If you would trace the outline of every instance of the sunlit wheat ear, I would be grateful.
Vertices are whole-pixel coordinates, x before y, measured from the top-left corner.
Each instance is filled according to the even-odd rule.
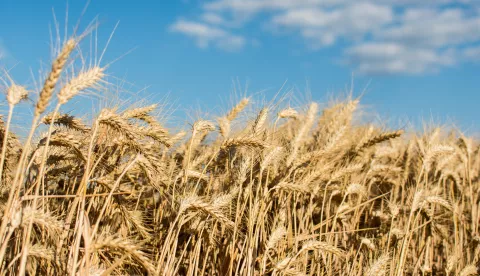
[[[398,148],[393,147],[389,146],[379,146],[381,147],[377,147],[375,151],[375,156],[379,158],[388,157],[394,158],[394,157],[398,156]]]
[[[107,275],[103,273],[107,272],[106,271],[105,267],[104,267],[100,265],[98,266],[90,264],[90,269],[89,267],[88,275],[93,276],[98,276]]]
[[[224,138],[228,136],[231,130],[230,120],[229,122],[225,117],[221,117],[217,119],[217,121],[219,125],[219,132]]]
[[[213,199],[212,204],[214,207],[220,209],[229,207],[232,202],[232,201],[237,195],[240,191],[240,187],[236,186],[229,191],[229,193],[222,195],[217,196]]]
[[[136,130],[123,118],[119,115],[114,112],[114,110],[108,109],[103,109],[100,113],[98,120],[99,125],[105,125],[115,130],[123,135],[130,140],[134,141],[138,136]]]
[[[335,170],[330,177],[331,180],[333,181],[341,178],[347,175],[354,173],[358,173],[363,169],[364,165],[365,164],[359,163],[354,163],[347,166],[348,167],[343,167],[339,169],[338,168],[336,169]]]
[[[27,268],[26,268],[28,275],[35,275],[42,266],[51,266],[54,259],[54,252],[52,248],[49,248],[42,244],[37,244],[29,246],[28,251]]]
[[[133,259],[146,269],[150,274],[154,275],[156,271],[155,268],[147,254],[140,250],[140,246],[133,241],[122,238],[116,238],[112,235],[105,237],[99,237],[98,241],[92,244],[91,250],[94,251],[103,250],[101,249],[107,248],[114,251],[120,251],[120,253],[126,254],[130,255]]]
[[[77,44],[76,40],[70,38],[66,43],[62,50],[52,65],[52,68],[50,72],[40,93],[36,106],[34,113],[36,117],[37,116],[44,112],[48,105],[52,96],[55,87],[58,81],[70,54],[73,50]]]
[[[79,134],[75,132],[56,132],[52,134],[51,142],[53,146],[54,145],[67,146],[72,146],[77,148],[81,147],[82,143],[83,137],[81,139],[81,135],[77,135]],[[39,145],[43,145],[45,140],[44,139],[40,140]]]
[[[88,127],[79,119],[67,114],[55,114],[55,116],[52,115],[54,114],[49,114],[44,117],[43,117],[42,121],[43,123],[48,125],[52,123],[56,125],[65,126],[65,127],[84,132],[88,131]],[[52,122],[53,118],[55,118],[54,121],[53,120]]]
[[[391,217],[385,213],[380,210],[377,210],[372,212],[372,215],[379,218],[383,221],[388,221]]]
[[[235,176],[235,183],[238,185],[242,185],[245,181],[247,178],[247,173],[250,169],[251,162],[251,158],[249,157],[244,157],[246,158],[242,158],[241,162],[236,169],[234,174]]]
[[[398,130],[400,131],[389,132],[383,133],[379,135],[375,136],[364,143],[358,147],[357,151],[361,152],[362,151],[371,147],[377,144],[393,139],[399,137],[403,134],[403,130]]]
[[[235,119],[242,110],[248,105],[250,101],[249,98],[243,98],[233,109],[229,111],[229,112],[226,116],[227,120],[231,121]]]
[[[287,191],[292,192],[296,192],[302,194],[308,193],[311,191],[307,185],[298,184],[294,184],[289,182],[280,182],[280,183],[276,185],[271,189],[276,190]]]
[[[252,127],[252,134],[254,135],[258,135],[262,129],[263,129],[268,116],[268,111],[270,110],[266,107],[264,107],[259,113],[256,118]]]
[[[424,191],[422,190],[417,190],[419,191],[415,192],[412,203],[412,211],[415,211],[422,207],[421,206],[423,202],[424,196]]]
[[[103,79],[104,75],[104,68],[94,67],[90,69],[80,73],[71,79],[60,91],[57,96],[60,104],[65,104],[69,100],[80,92],[84,90],[92,87],[99,83]]]
[[[463,268],[460,273],[459,276],[465,276],[478,275],[478,269],[475,265],[471,264]]]
[[[298,253],[297,252],[298,255],[306,251],[314,250],[318,250],[325,253],[330,253],[335,255],[339,257],[344,257],[346,253],[342,250],[334,246],[324,242],[313,240],[304,243],[302,247]]]
[[[151,237],[148,227],[145,223],[144,218],[142,211],[138,210],[136,210],[130,211],[127,207],[121,206],[120,205],[120,209],[122,213],[126,223],[129,225],[129,228],[134,228],[137,232],[139,234],[145,239],[150,239]]]
[[[394,219],[396,217],[399,215],[400,209],[398,205],[392,202],[389,202],[388,205],[390,212],[390,213]]]
[[[297,158],[298,150],[303,140],[307,134],[310,130],[314,122],[318,109],[318,104],[313,102],[310,105],[302,125],[300,127],[297,133],[296,134],[294,139],[291,144],[291,151],[289,156],[287,159],[287,165],[289,165]]]
[[[402,169],[399,167],[393,166],[391,165],[375,164],[370,168],[369,174],[382,173],[382,174],[395,173],[393,174],[401,173]]]
[[[204,120],[199,120],[194,123],[192,127],[192,135],[190,139],[189,155],[190,153],[196,149],[196,148],[205,137],[211,132],[215,130],[215,126],[212,122]]]
[[[390,261],[390,254],[386,253],[377,258],[368,269],[365,274],[365,275],[370,276],[379,276],[384,275],[387,273],[388,265]]]
[[[277,160],[282,153],[283,149],[283,147],[275,147],[266,155],[261,163],[260,168],[261,166],[261,170],[263,170],[266,168],[275,161]]]
[[[346,139],[342,139],[347,129],[347,127],[345,126],[341,126],[335,131],[330,134],[324,146],[324,150],[325,154],[329,153],[329,151],[333,151],[335,148],[339,148],[343,146]]]
[[[51,214],[51,213],[40,210],[41,209],[33,210],[29,205],[23,209],[22,224],[23,227],[27,227],[30,220],[36,225],[42,228],[47,235],[53,237],[59,234],[63,228],[63,223],[56,217]]]
[[[153,123],[155,122],[154,118],[151,117],[150,114],[152,112],[156,109],[158,105],[157,104],[153,104],[147,106],[129,109],[124,112],[123,112],[121,116],[125,119],[138,119],[144,121],[148,123]]]
[[[367,193],[366,188],[362,185],[357,183],[353,183],[349,185],[346,190],[346,195],[357,195],[362,198],[366,197]]]
[[[294,260],[294,257],[293,257],[287,256],[289,257],[286,257],[275,264],[275,271],[283,271],[287,269],[291,266]]]
[[[355,111],[358,105],[359,101],[358,99],[354,99],[356,100],[351,100],[337,104],[332,107],[325,109],[318,123],[319,128],[321,129],[326,133],[330,133],[334,131],[338,128],[342,126],[349,126],[352,119],[353,112]]]
[[[447,273],[451,273],[454,270],[459,258],[460,257],[455,254],[453,255],[448,257],[447,260],[446,268],[445,269]]]
[[[344,120],[343,124],[345,125],[349,125],[352,119],[352,116],[358,107],[360,101],[358,100],[360,99],[354,99],[356,100],[351,100],[346,102],[340,112],[339,117]]]
[[[216,130],[215,129],[215,127],[213,123],[209,121],[208,121],[201,120],[194,123],[193,128],[194,133],[206,131],[208,132]]]
[[[447,200],[439,196],[426,196],[424,200],[427,203],[439,205],[450,211],[453,211],[453,208],[451,203]]]
[[[286,236],[287,232],[286,228],[282,225],[281,225],[275,229],[270,235],[269,239],[266,246],[266,252],[267,252],[272,249],[274,249],[279,242]]]
[[[208,177],[201,173],[202,172],[191,170],[185,170],[184,173],[184,175],[190,178],[192,178],[207,181],[208,179]]]
[[[352,207],[351,205],[347,203],[344,203],[338,207],[336,212],[338,217],[341,218],[344,216],[344,212],[345,213],[352,209]],[[335,190],[332,194],[332,197],[335,193]]]
[[[49,261],[52,261],[54,258],[54,252],[52,248],[49,248],[44,245],[38,244],[34,244],[33,246],[32,244],[28,250],[29,257],[32,257],[42,259]]]
[[[18,202],[14,204],[15,208],[14,209],[15,211],[11,213],[10,212],[10,217],[9,219],[10,223],[10,227],[12,230],[12,231],[21,225],[23,220],[23,210],[21,204]]]
[[[223,143],[222,148],[225,149],[235,147],[259,148],[261,149],[267,147],[266,143],[260,139],[254,138],[246,137],[244,138],[237,138],[229,139]]]
[[[288,268],[283,271],[284,274],[282,275],[291,276],[304,276],[308,275],[294,268]]]
[[[376,247],[374,243],[371,239],[365,238],[361,238],[361,244],[366,246],[369,250],[374,251],[375,251]]]
[[[427,151],[424,157],[423,164],[426,172],[429,172],[431,168],[432,163],[440,156],[447,154],[453,153],[455,150],[454,148],[448,145],[436,145]]]
[[[398,228],[394,228],[389,232],[394,236],[395,236],[400,239],[401,238],[403,238],[405,234],[406,233],[402,230]]]
[[[168,132],[165,128],[156,123],[151,123],[150,125],[145,127],[143,126],[137,128],[137,132],[142,135],[146,137],[150,137],[157,142],[166,145],[167,147],[171,146],[171,145]]]
[[[291,108],[287,108],[287,109],[282,110],[278,113],[278,117],[281,118],[294,118],[294,119],[298,118],[298,113],[295,109]]]
[[[435,168],[437,172],[440,171],[444,172],[449,170],[449,168],[452,164],[456,163],[454,159],[461,158],[464,164],[469,163],[467,162],[465,154],[461,153],[457,154],[450,154],[442,156],[439,158],[438,159],[436,168]]]
[[[21,100],[26,99],[28,95],[28,92],[26,88],[22,86],[15,84],[10,85],[7,90],[7,95],[6,97],[9,104],[9,105],[13,106],[18,104]]]
[[[209,215],[217,220],[229,229],[233,229],[235,226],[233,222],[223,213],[220,207],[204,201],[200,198],[196,196],[190,196],[181,201],[179,212],[182,213],[190,209],[202,212]]]
[[[425,133],[423,139],[426,144],[427,145],[431,145],[438,144],[441,134],[441,127],[436,127],[433,129],[428,133]]]
[[[221,117],[217,120],[219,125],[219,131],[221,135],[225,138],[230,134],[231,127],[231,123],[238,115],[248,104],[249,103],[249,99],[248,98],[244,98],[234,107],[223,117]]]

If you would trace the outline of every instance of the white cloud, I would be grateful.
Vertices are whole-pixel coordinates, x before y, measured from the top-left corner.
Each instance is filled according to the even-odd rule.
[[[448,9],[444,10],[432,9],[409,9],[403,15],[399,23],[394,27],[382,29],[376,36],[380,39],[397,42],[409,45],[419,45],[433,47],[441,47],[471,42],[480,40],[480,15],[478,14],[468,16],[466,11],[459,9]]]
[[[229,11],[235,13],[255,13],[266,10],[286,9],[293,8],[298,8],[302,7],[319,5],[323,2],[332,2],[335,0],[268,0],[218,0],[205,4],[205,8],[208,10]]]
[[[215,0],[205,4],[204,8],[208,10],[225,11],[235,13],[256,13],[266,11],[295,9],[309,7],[328,7],[346,5],[351,5],[357,3],[369,3],[386,4],[392,6],[399,6],[401,7],[406,5],[423,6],[427,6],[454,3],[475,3],[476,0],[395,0],[380,0],[370,1],[348,0]]]
[[[480,46],[475,46],[477,47],[470,47],[463,50],[463,58],[468,61],[480,61]]]
[[[184,35],[192,37],[196,42],[197,46],[201,48],[206,48],[213,45],[224,50],[231,51],[235,51],[240,49],[244,47],[246,40],[244,37],[232,34],[220,28],[211,26],[203,23],[193,21],[189,21],[181,19],[170,26],[170,31],[184,34]]]
[[[320,51],[326,47],[342,47],[343,59],[352,69],[369,74],[385,73],[418,74],[435,71],[452,65],[466,62],[471,59],[480,60],[480,47],[476,46],[480,44],[480,0],[288,0],[210,0],[200,6],[201,10],[195,21],[179,20],[170,28],[174,31],[182,33],[193,38],[199,46],[204,47],[211,45],[224,49],[240,49],[246,46],[248,41],[256,41],[256,39],[233,34],[231,31],[247,33],[253,29],[263,31],[265,36],[275,35],[298,36],[305,40],[308,48]],[[268,40],[258,42],[267,46]]]
[[[380,29],[374,32],[373,40],[347,49],[345,54],[347,62],[358,71],[367,74],[392,74],[396,73],[417,74],[434,71],[473,59],[480,54],[480,49],[469,47],[461,53],[458,47],[467,45],[480,40],[480,15],[456,8],[443,9],[439,8],[409,8],[403,14],[399,15],[395,25]]]
[[[446,66],[450,66],[455,64],[455,52],[451,50],[441,51],[425,48],[412,48],[401,44],[389,43],[365,43],[350,48],[346,50],[346,62],[354,67],[358,72],[366,74],[418,74],[436,70]]]
[[[209,12],[205,13],[202,16],[203,21],[207,22],[211,24],[215,24],[217,25],[221,24],[225,22],[222,16],[219,15],[215,13]]]
[[[303,36],[318,46],[327,45],[332,45],[339,36],[359,37],[388,23],[392,22],[393,18],[393,12],[391,8],[387,6],[368,3],[356,3],[351,5],[333,9],[323,9],[319,8],[309,9],[305,8],[301,9],[292,9],[273,17],[272,21],[274,25],[299,29]]]

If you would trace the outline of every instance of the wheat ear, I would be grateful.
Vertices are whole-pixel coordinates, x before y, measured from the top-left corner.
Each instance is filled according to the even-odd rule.
[[[45,82],[44,86],[41,92],[34,112],[35,116],[37,116],[44,112],[49,103],[56,85],[67,61],[70,54],[73,50],[77,44],[76,40],[70,38],[67,42],[58,56],[52,65],[52,68],[48,77]]]
[[[99,82],[104,76],[104,69],[96,66],[88,70],[79,74],[63,87],[60,91],[58,95],[59,104],[63,105],[70,99],[77,94],[82,91],[93,86]]]

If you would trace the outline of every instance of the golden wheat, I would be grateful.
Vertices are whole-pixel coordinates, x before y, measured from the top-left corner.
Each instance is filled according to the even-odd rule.
[[[90,116],[94,122],[88,123],[73,113],[61,113],[62,105],[84,90],[95,92],[111,88],[103,79],[107,73],[100,67],[80,70],[78,75],[62,76],[70,54],[79,42],[69,39],[53,64],[34,110],[34,121],[26,140],[9,130],[15,106],[22,104],[28,88],[13,83],[6,88],[6,100],[10,108],[5,124],[1,119],[2,158],[0,164],[0,213],[2,221],[0,232],[0,269],[3,275],[28,274],[55,275],[400,275],[477,275],[480,258],[478,193],[480,189],[480,143],[475,138],[437,128],[421,133],[390,130],[357,120],[358,99],[349,98],[326,107],[320,116],[318,103],[309,103],[303,113],[291,108],[280,109],[274,104],[259,108],[257,114],[240,115],[251,101],[246,97],[225,114],[192,122],[191,130],[175,132],[165,126],[154,116],[157,104],[122,109],[118,106],[109,106]],[[57,89],[58,102],[53,111],[40,120],[49,130],[37,124]]]

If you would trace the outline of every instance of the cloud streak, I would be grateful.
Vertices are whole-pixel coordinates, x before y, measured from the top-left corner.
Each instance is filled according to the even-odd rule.
[[[480,14],[468,15],[466,10],[456,9],[451,9],[437,10],[423,8],[425,9],[408,9],[401,17],[399,22],[396,26],[382,29],[376,36],[380,39],[416,46],[417,45],[428,47],[441,47],[466,43],[473,42],[480,40]]]
[[[462,54],[463,58],[467,60],[476,62],[480,62],[480,46],[476,46],[478,47],[470,47],[463,50]]]
[[[296,9],[290,9],[283,13],[273,17],[272,23],[277,26],[297,29],[301,31],[302,36],[317,46],[326,46],[334,44],[338,37],[355,37],[360,38],[367,33],[393,21],[393,12],[391,8],[387,6],[368,3],[354,3],[354,4],[333,9],[310,8]]]
[[[368,74],[419,74],[427,72],[436,71],[444,67],[456,64],[455,52],[449,50],[440,52],[426,48],[421,49],[413,48],[401,44],[389,43],[365,43],[350,48],[346,50],[346,62],[356,68],[360,72]]]
[[[216,27],[200,22],[191,21],[180,19],[170,26],[170,31],[183,34],[192,38],[196,41],[196,45],[201,48],[208,48],[211,44],[221,49],[228,51],[235,51],[243,48],[246,42],[244,37],[232,34],[220,28]]]

